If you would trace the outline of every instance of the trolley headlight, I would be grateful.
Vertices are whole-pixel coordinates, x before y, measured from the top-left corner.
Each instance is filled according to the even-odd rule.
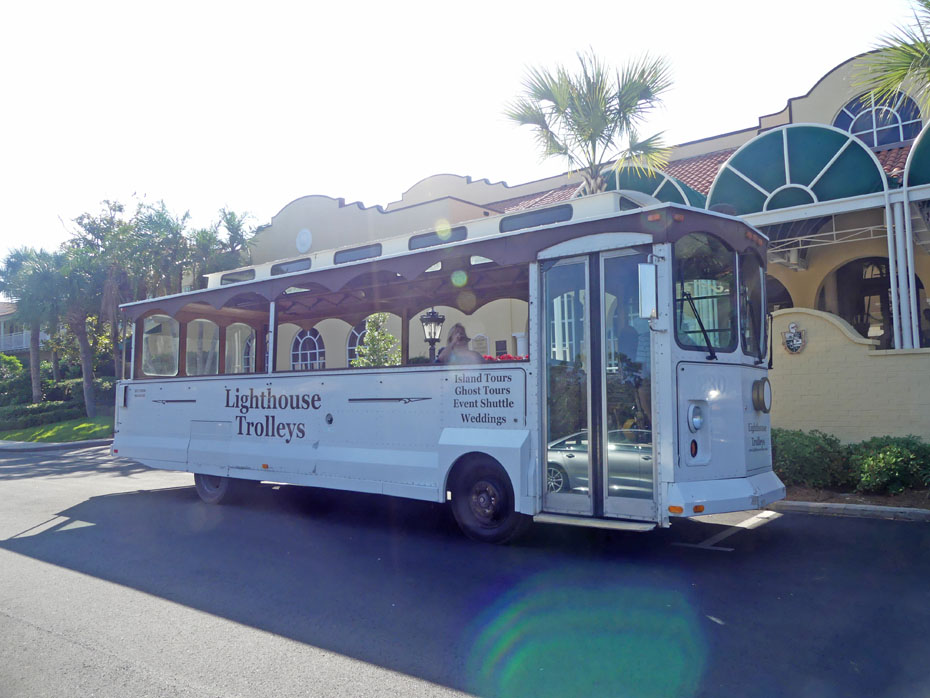
[[[767,377],[754,381],[752,388],[752,402],[755,409],[764,413],[769,413],[771,409],[773,396],[771,385]]]
[[[696,432],[701,429],[704,423],[704,418],[703,411],[700,405],[696,404],[690,404],[688,410],[688,416],[687,420],[688,426],[691,432]]]

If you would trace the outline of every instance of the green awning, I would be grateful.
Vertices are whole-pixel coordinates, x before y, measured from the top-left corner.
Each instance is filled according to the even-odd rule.
[[[817,203],[884,191],[888,184],[880,164],[870,149],[854,136],[829,126],[800,124],[786,126],[761,134],[738,149],[720,169],[708,195],[707,207],[722,206],[740,215]]]
[[[620,172],[618,188],[616,170],[610,171],[606,178],[608,190],[624,189],[636,191],[647,194],[664,203],[676,203],[701,208],[705,207],[706,197],[683,182],[662,172],[647,173],[643,170],[631,167],[625,167]]]
[[[905,166],[904,181],[908,187],[930,184],[930,139],[927,135],[930,125],[927,125],[914,141]]]

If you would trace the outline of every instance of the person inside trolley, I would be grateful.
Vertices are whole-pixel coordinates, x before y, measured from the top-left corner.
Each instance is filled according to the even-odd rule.
[[[468,337],[464,327],[461,323],[455,323],[450,329],[446,346],[441,349],[437,357],[437,362],[445,364],[463,364],[482,363],[484,360],[481,354],[469,348],[470,337]]]

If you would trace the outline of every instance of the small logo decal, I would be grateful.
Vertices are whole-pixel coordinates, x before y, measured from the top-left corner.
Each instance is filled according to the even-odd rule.
[[[797,323],[792,322],[788,326],[788,331],[783,333],[783,344],[786,350],[792,354],[797,354],[801,352],[806,345],[806,331],[800,329]]]

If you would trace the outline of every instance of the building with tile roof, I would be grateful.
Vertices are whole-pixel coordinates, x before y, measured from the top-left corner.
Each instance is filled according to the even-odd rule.
[[[930,348],[930,309],[924,283],[930,281],[930,136],[926,136],[927,116],[912,97],[903,91],[891,102],[876,105],[855,86],[856,56],[829,71],[806,94],[789,99],[782,111],[761,116],[755,126],[674,146],[669,164],[662,173],[647,177],[625,171],[611,178],[610,187],[631,192],[630,207],[671,200],[740,216],[770,237],[767,283],[769,309],[773,311],[774,383],[783,397],[773,414],[776,425],[807,429],[817,427],[851,441],[869,433],[930,433]],[[580,176],[567,174],[514,185],[450,174],[432,176],[418,182],[393,204],[371,207],[322,196],[307,196],[289,203],[255,236],[254,262],[292,258],[312,251],[350,246],[417,230],[434,230],[483,217],[558,205],[582,195]],[[509,307],[506,323],[474,320],[482,329],[482,350],[519,352],[520,313]],[[788,335],[802,338],[800,351],[788,351]],[[870,398],[878,401],[880,417],[862,408]],[[875,386],[885,386],[897,395],[888,394]]]

